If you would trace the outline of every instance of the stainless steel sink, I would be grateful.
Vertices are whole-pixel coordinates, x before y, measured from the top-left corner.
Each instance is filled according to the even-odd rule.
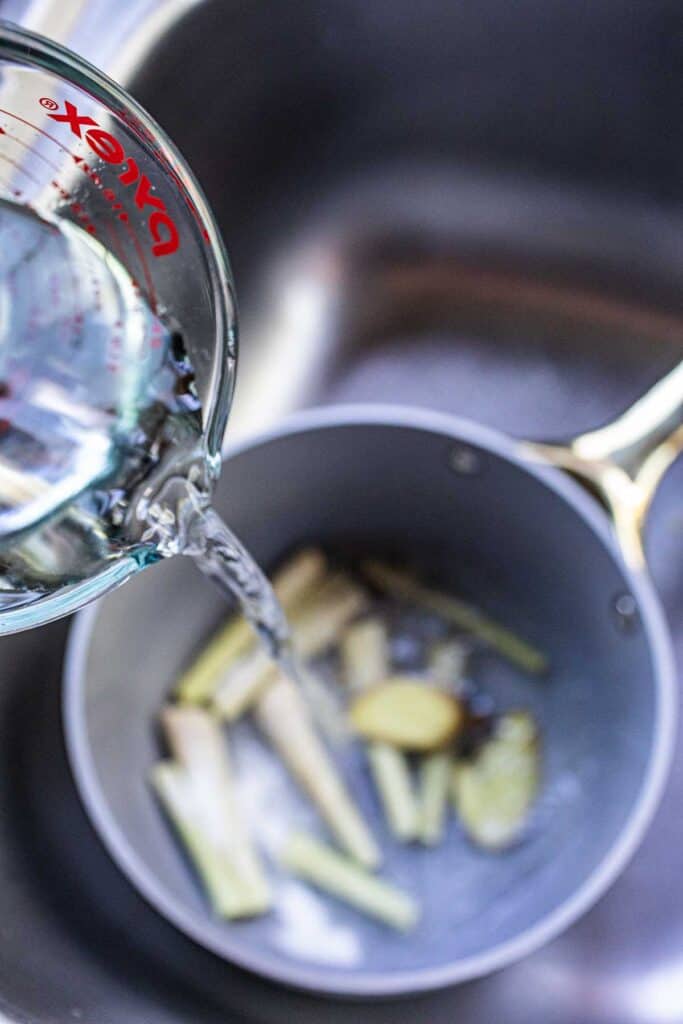
[[[229,438],[254,430],[302,405],[367,399],[415,403],[456,411],[519,435],[558,438],[606,420],[679,359],[683,350],[683,142],[677,124],[683,81],[683,13],[670,0],[595,0],[589,5],[535,3],[348,0],[270,4],[206,2],[177,4],[188,12],[150,48],[147,42],[127,84],[181,146],[208,192],[232,254],[242,308],[241,367]],[[683,842],[683,750],[678,757],[662,808],[638,856],[612,891],[579,925],[526,961],[483,981],[397,1004],[345,1005],[282,990],[231,968],[185,940],[143,904],[103,852],[80,807],[65,761],[61,735],[59,683],[65,624],[2,640],[0,816],[0,1001],[11,1020],[58,1024],[82,1020],[93,1024],[311,1021],[349,1022],[361,1015],[367,1024],[504,1020],[511,1024],[667,1024],[683,1020],[683,912],[677,900]],[[649,522],[648,554],[675,636],[679,666],[683,671],[683,464],[666,480]],[[80,37],[79,48],[98,61],[102,39],[94,33]]]

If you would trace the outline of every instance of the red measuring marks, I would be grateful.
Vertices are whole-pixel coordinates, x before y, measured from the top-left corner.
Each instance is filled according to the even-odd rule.
[[[121,223],[135,250],[142,269],[146,287],[148,302],[153,313],[157,311],[157,297],[145,255],[136,233],[130,223],[128,215],[123,209],[121,204],[116,201],[116,195],[112,189],[104,189],[102,194],[105,199],[112,204],[112,211]],[[120,259],[120,243],[117,239],[118,253]],[[128,267],[132,281],[136,280]],[[127,266],[126,261],[122,260],[123,266]]]
[[[174,159],[161,149],[155,136],[136,116],[123,108],[118,108],[117,113],[121,119],[143,144],[149,147],[169,178],[173,181],[180,195],[193,217],[199,228],[204,241],[210,244],[210,237],[203,218],[190,195],[181,175],[176,168]]]
[[[142,266],[147,292],[147,296],[150,307],[154,314],[157,310],[157,303],[155,291],[150,272],[138,237],[127,219],[123,221],[124,227],[132,242]],[[135,285],[135,278],[132,279]]]
[[[24,125],[56,146],[65,156],[69,157],[74,164],[98,189],[102,189],[102,182],[100,177],[80,155],[70,150],[53,134],[27,119],[0,106],[0,113]],[[122,209],[115,214],[122,223],[140,264],[148,293],[147,298],[152,311],[156,312],[157,300],[144,250],[135,231],[128,218],[128,214]],[[88,216],[82,204],[73,201],[70,208],[72,213],[87,232],[93,235],[97,234],[97,229]],[[23,142],[4,130],[4,134],[21,144],[35,155],[44,160],[53,169],[60,171],[60,167],[39,153],[30,144]],[[115,255],[127,270],[132,280],[137,279],[118,241]],[[10,158],[0,153],[0,159],[11,164],[24,173],[39,187],[44,184]],[[49,184],[58,191],[61,200],[70,201],[72,197],[55,178]],[[49,106],[41,101],[41,105],[50,110],[58,110],[58,104],[51,100]],[[98,136],[98,143],[101,147],[104,143]],[[106,196],[107,190],[102,192]]]
[[[0,127],[0,135],[5,136],[13,142],[29,152],[35,157],[43,162],[55,172],[59,173],[61,169],[59,165],[51,161],[37,150],[37,148],[26,142],[16,135],[12,133],[3,127]]]
[[[0,160],[5,163],[12,166],[17,172],[24,175],[35,184],[39,186],[42,184],[39,179],[32,174],[17,161],[0,152]]]

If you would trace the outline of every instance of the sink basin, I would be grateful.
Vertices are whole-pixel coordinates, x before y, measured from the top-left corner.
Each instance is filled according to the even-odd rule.
[[[300,0],[296,5],[202,2],[166,31],[128,83],[186,154],[213,204],[233,259],[242,310],[241,364],[229,439],[257,430],[296,407],[342,401],[376,400],[425,405],[466,415],[520,436],[558,438],[596,425],[615,413],[682,357],[683,350],[682,141],[675,123],[681,89],[681,16],[667,0],[601,0],[578,10],[574,3],[427,3]],[[9,1020],[42,1024],[191,1024],[235,1021],[345,1024],[358,1018],[358,1007],[280,989],[225,965],[175,932],[136,895],[103,851],[78,801],[65,759],[60,722],[60,670],[67,624],[2,640],[0,819],[0,1006]],[[363,1006],[363,1024],[413,1021],[530,1024],[620,1024],[683,1019],[683,916],[670,894],[678,890],[683,752],[679,752],[667,793],[646,842],[616,886],[580,924],[532,957],[488,979],[419,999]],[[681,568],[683,465],[677,464],[658,495],[648,528],[649,562],[674,632],[679,668],[683,669],[683,575]]]
[[[671,114],[667,76],[680,75],[667,35],[667,7],[600,2],[580,19],[565,2],[539,13],[537,3],[449,4],[428,0],[417,19],[412,4],[345,0],[304,2],[295,9],[208,3],[187,16],[148,59],[129,85],[173,137],[199,177],[218,216],[233,263],[241,309],[240,371],[228,437],[253,431],[294,408],[333,401],[377,400],[411,402],[462,414],[523,436],[559,436],[587,429],[619,410],[681,356],[682,217],[672,215],[681,189],[683,146],[666,128]]]

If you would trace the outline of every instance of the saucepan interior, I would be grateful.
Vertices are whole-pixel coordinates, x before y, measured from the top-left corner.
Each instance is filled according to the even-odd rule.
[[[373,407],[303,414],[272,433],[233,452],[227,459],[216,499],[218,509],[266,568],[301,544],[318,541],[341,553],[373,552],[409,561],[434,580],[471,599],[546,650],[552,666],[547,678],[528,678],[492,655],[478,654],[477,673],[502,707],[529,706],[538,717],[543,737],[544,787],[529,836],[516,848],[497,856],[474,851],[454,823],[443,847],[426,853],[390,843],[363,775],[366,767],[353,752],[340,755],[343,767],[386,848],[386,872],[416,891],[425,909],[413,936],[396,936],[323,898],[302,899],[281,879],[274,912],[258,921],[230,925],[214,920],[154,800],[146,780],[160,749],[154,718],[175,677],[227,611],[223,600],[185,559],[176,559],[147,571],[80,618],[71,638],[67,672],[66,725],[72,761],[82,796],[109,850],[129,877],[156,907],[196,940],[231,960],[292,984],[346,994],[398,992],[438,986],[483,973],[516,958],[560,930],[597,898],[631,854],[655,806],[668,761],[673,728],[672,679],[665,628],[647,582],[627,573],[601,510],[575,485],[555,472],[529,467],[499,435],[455,419],[430,413]],[[270,756],[246,724],[236,731],[235,754],[255,816],[263,822],[298,813]]]

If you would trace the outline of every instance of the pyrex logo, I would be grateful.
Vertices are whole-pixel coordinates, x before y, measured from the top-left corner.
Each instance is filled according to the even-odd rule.
[[[92,117],[80,114],[75,106],[67,100],[64,104],[64,111],[47,114],[52,120],[68,124],[73,134],[86,142],[92,151],[104,162],[111,165],[126,164],[125,168],[118,176],[120,182],[125,186],[135,185],[134,201],[139,210],[150,209],[147,226],[153,241],[152,252],[155,257],[167,256],[179,248],[179,235],[175,222],[168,213],[163,200],[153,193],[150,180],[146,174],[141,174],[135,160],[126,154],[120,141],[101,127]],[[54,100],[49,103],[41,101],[41,105],[50,109],[59,109]]]

